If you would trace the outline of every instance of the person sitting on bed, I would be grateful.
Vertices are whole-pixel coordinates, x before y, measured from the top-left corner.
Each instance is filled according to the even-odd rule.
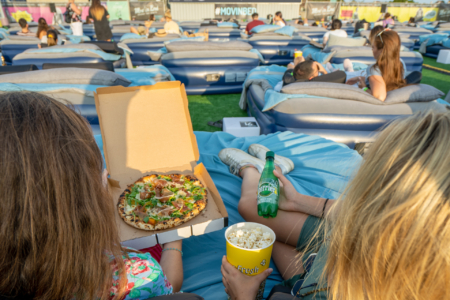
[[[52,29],[51,29],[47,31],[47,43],[44,43],[38,44],[38,48],[45,48],[57,45],[58,43],[58,35],[56,31]]]
[[[21,31],[17,32],[17,35],[22,36],[35,36],[37,35],[29,30],[29,26],[26,20],[22,18],[18,20],[18,22],[21,28]]]
[[[334,35],[340,37],[348,37],[347,33],[346,31],[341,29],[342,25],[342,22],[338,19],[334,19],[331,24],[331,29],[324,34],[323,39],[323,46],[326,46],[327,43],[330,35]]]
[[[373,55],[376,60],[376,63],[367,67],[366,76],[359,76],[348,80],[346,83],[352,85],[358,82],[358,86],[376,98],[382,101],[385,101],[388,92],[402,87],[407,85],[407,82],[405,74],[406,70],[400,58],[400,53],[401,43],[399,35],[394,31],[384,29],[374,36],[371,40]]]
[[[2,246],[0,253],[0,299],[98,299],[102,300],[148,298],[180,291],[183,279],[182,252],[182,242],[178,241],[164,244],[160,264],[150,254],[122,247],[115,215],[116,207],[107,187],[107,174],[104,168],[102,156],[87,120],[65,104],[39,93],[25,92],[12,92],[0,94],[0,151],[2,158],[0,166],[0,239]],[[171,296],[163,298],[169,300]]]
[[[294,163],[288,158],[275,155],[276,170],[274,174],[280,181],[279,211],[276,217],[268,219],[258,216],[257,201],[258,184],[265,162],[266,147],[256,144],[250,145],[249,154],[241,150],[229,148],[221,151],[218,156],[237,175],[242,177],[241,197],[238,206],[238,211],[245,221],[263,224],[275,231],[276,239],[273,247],[272,258],[284,281],[272,289],[283,299],[321,300],[332,299],[358,300],[365,299],[379,300],[396,299],[447,299],[450,294],[450,262],[448,250],[450,246],[450,158],[447,154],[449,147],[450,113],[429,113],[396,120],[383,130],[366,155],[358,172],[338,200],[300,194],[285,175],[294,169]],[[226,293],[233,299],[254,299],[261,283],[273,270],[269,269],[256,276],[246,276],[230,264],[224,255],[221,269]],[[304,188],[314,195],[311,184]],[[335,163],[343,167],[342,162]]]
[[[319,63],[312,60],[307,60],[305,61],[303,57],[298,57],[294,60],[294,64],[289,64],[287,69],[283,76],[283,86],[296,82],[306,82],[310,81],[315,82],[326,82],[341,83],[345,83],[346,79],[346,76],[345,72],[339,70],[331,73],[328,73],[323,66]]]

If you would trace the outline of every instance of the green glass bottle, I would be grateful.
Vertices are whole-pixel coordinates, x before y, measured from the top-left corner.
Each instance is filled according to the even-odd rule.
[[[275,168],[274,159],[274,152],[269,150],[266,154],[266,163],[259,182],[258,187],[257,197],[258,215],[267,218],[271,217],[273,218],[277,216],[279,197],[279,182],[277,177],[273,173]]]

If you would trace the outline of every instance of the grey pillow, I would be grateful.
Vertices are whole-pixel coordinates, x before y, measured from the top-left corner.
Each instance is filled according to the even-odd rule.
[[[438,99],[445,94],[431,86],[424,84],[412,85],[388,92],[385,102],[381,101],[360,89],[356,87],[344,84],[319,82],[300,82],[287,85],[282,88],[281,92],[287,94],[305,94],[314,96],[359,101],[377,105],[384,105],[415,102],[429,102]]]
[[[450,28],[450,22],[446,22],[448,23],[440,23],[438,27],[443,28]]]
[[[388,104],[404,103],[413,102],[429,102],[435,100],[444,96],[445,94],[441,91],[437,89],[432,86],[425,84],[418,84],[416,85],[411,85],[398,89],[388,92],[386,100],[384,102]]]
[[[350,100],[359,101],[377,105],[383,104],[383,102],[377,99],[361,89],[356,87],[344,84],[335,83],[319,82],[299,82],[295,83],[289,84],[282,88],[281,92],[287,94],[305,94],[313,96]]]
[[[341,37],[334,35],[330,34],[329,37],[326,47],[327,48],[333,46],[339,46],[354,47],[363,46],[367,43],[365,38],[351,38]]]
[[[211,42],[173,42],[166,45],[168,52],[178,52],[201,51],[214,51],[223,50],[227,51],[231,50],[244,51],[248,51],[252,49],[252,47],[249,43],[240,41],[218,42]]]
[[[18,73],[4,75],[0,75],[0,83],[26,83],[49,84],[84,84],[108,86],[112,86],[121,85],[126,87],[130,85],[132,82],[121,75],[110,71],[94,69],[74,68],[59,68],[57,69],[52,69]]]
[[[372,54],[372,50],[370,46],[361,46],[353,47],[335,45],[335,46],[327,47],[321,51],[325,53],[336,52],[340,52],[338,53],[345,52],[355,52],[355,51],[359,53],[360,52],[370,52],[370,55],[374,55]],[[350,55],[347,57],[351,57]]]

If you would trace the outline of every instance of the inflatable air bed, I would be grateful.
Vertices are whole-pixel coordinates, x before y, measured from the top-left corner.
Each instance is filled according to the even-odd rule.
[[[363,63],[369,65],[376,63],[371,47],[364,46],[360,47],[353,47],[335,46],[331,46],[323,51],[329,53],[334,52],[334,53],[330,61],[332,63],[338,64],[342,64],[346,58],[350,59],[354,62]],[[418,71],[422,71],[423,58],[421,54],[417,52],[407,51],[400,52],[400,57],[404,62],[407,68],[407,72]]]
[[[41,41],[37,38],[29,37],[25,37],[22,39],[6,39],[1,41],[0,44],[2,55],[4,58],[6,64],[12,64],[13,58],[17,55],[23,52],[28,49],[38,49],[38,45]],[[18,35],[17,38],[21,38]]]
[[[102,51],[98,46],[91,44],[77,44],[73,45],[72,44],[64,46],[56,46],[40,49],[29,49],[17,55],[13,59],[13,65],[35,64],[41,70],[44,63],[93,63],[111,61],[113,62],[115,67],[118,68],[122,66],[126,61],[119,55],[112,54]]]
[[[183,30],[189,32],[189,33],[193,33],[197,32],[200,27],[201,23],[199,20],[198,22],[192,21],[183,21],[185,22],[181,22],[180,25]]]
[[[266,76],[265,80],[261,75],[255,76],[250,74],[245,84],[244,92],[241,97],[240,107],[247,110],[248,114],[256,118],[261,128],[261,134],[267,134],[279,131],[289,131],[321,136],[353,147],[357,143],[374,142],[375,132],[394,119],[411,115],[417,112],[431,110],[439,112],[447,112],[448,108],[434,100],[438,99],[445,94],[431,86],[422,84],[409,86],[389,92],[386,101],[382,102],[358,88],[343,84],[317,82],[295,83],[285,86],[280,93],[275,92],[272,87],[274,83],[281,79],[281,75]]]
[[[271,64],[286,65],[293,61],[293,55],[296,49],[300,50],[300,49],[306,45],[308,45],[311,39],[305,36],[301,36],[295,35],[291,37],[282,35],[272,32],[267,32],[269,33],[254,34],[246,40],[253,48],[257,50],[262,54],[264,58],[265,64]]]
[[[96,89],[102,87],[122,85],[123,86],[135,86],[152,85],[158,82],[169,81],[174,79],[168,70],[162,66],[153,66],[153,67],[133,69],[133,70],[124,69],[113,72],[95,69],[62,68],[56,69],[24,72],[17,74],[0,75],[0,93],[15,91],[30,91],[42,93],[64,103],[73,105],[76,111],[86,118],[93,128],[99,132],[98,124],[98,118],[95,106],[94,93]]]
[[[426,53],[422,54],[425,56],[433,58],[437,58],[441,50],[450,50],[450,48],[448,48],[442,45],[436,44],[437,45],[427,46],[426,49]]]
[[[431,34],[434,33],[430,30],[428,30],[423,28],[405,27],[395,27],[393,30],[397,32],[399,35],[403,34],[405,35],[409,35],[409,39],[415,41],[414,49],[419,49],[420,45],[419,41],[419,36],[427,34]]]
[[[209,35],[209,41],[230,41],[235,40],[241,38],[241,31],[237,28],[228,27],[206,26],[201,26],[199,30],[198,29],[198,33],[202,33],[207,31]]]
[[[166,46],[168,53],[162,55],[160,59],[162,65],[166,67],[173,75],[178,80],[185,84],[187,93],[190,94],[209,94],[240,93],[242,90],[242,85],[248,72],[258,66],[262,58],[257,51],[253,51],[252,47],[248,43],[239,41],[232,41],[230,42],[172,42]]]
[[[297,34],[306,36],[317,41],[317,40],[322,39],[324,35],[327,31],[326,29],[320,27],[310,26],[296,25],[292,25],[292,26],[298,29]]]
[[[132,50],[133,54],[130,55],[133,65],[151,65],[160,63],[152,60],[147,53],[149,51],[156,51],[164,47],[165,45],[164,43],[171,40],[180,38],[182,36],[175,34],[169,34],[164,37],[158,37],[138,39],[134,38],[120,40],[122,41],[120,42],[125,44]]]

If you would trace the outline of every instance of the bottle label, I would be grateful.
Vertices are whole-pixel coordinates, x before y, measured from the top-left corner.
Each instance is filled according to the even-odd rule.
[[[262,184],[261,184],[258,189],[259,196],[264,197],[268,197],[272,195],[273,194],[277,194],[277,189],[275,185],[271,183],[267,182],[266,182]]]
[[[273,204],[277,203],[278,195],[278,187],[274,179],[269,179],[269,180],[262,182],[258,187],[258,204],[267,203],[273,203]]]

